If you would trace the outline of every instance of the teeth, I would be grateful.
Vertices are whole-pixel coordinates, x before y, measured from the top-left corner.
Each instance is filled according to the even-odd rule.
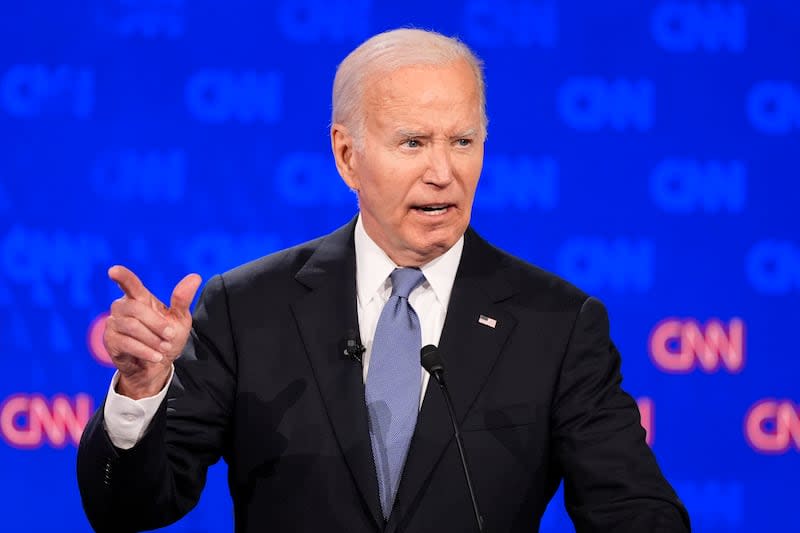
[[[435,215],[439,215],[443,213],[447,210],[448,206],[426,206],[418,208],[424,214],[433,216]]]

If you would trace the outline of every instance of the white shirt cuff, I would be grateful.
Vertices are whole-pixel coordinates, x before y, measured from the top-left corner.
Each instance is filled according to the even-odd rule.
[[[104,407],[104,423],[107,434],[115,447],[126,450],[131,448],[141,440],[165,397],[174,373],[174,366],[170,370],[170,375],[164,387],[156,395],[136,400],[118,394],[115,389],[119,379],[119,371],[115,372],[110,384]]]

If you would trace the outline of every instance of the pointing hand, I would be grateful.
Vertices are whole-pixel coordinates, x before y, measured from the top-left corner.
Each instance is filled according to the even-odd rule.
[[[192,324],[190,305],[201,283],[201,277],[196,274],[189,274],[175,285],[168,308],[147,289],[133,272],[121,265],[110,267],[108,276],[119,285],[124,295],[112,303],[104,335],[104,342],[113,363],[120,372],[117,393],[136,399],[154,395],[162,389],[170,374],[172,362],[180,355],[186,344]]]

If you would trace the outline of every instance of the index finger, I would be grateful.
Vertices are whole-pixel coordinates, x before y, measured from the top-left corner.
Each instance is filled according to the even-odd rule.
[[[109,268],[108,273],[109,278],[116,282],[125,295],[135,300],[142,301],[148,301],[151,296],[150,292],[146,288],[140,280],[132,271],[121,265],[116,265]]]

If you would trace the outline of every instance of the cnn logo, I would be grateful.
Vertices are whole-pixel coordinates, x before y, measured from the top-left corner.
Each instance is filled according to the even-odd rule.
[[[650,356],[655,365],[664,372],[678,374],[691,372],[698,367],[706,373],[715,373],[724,367],[729,373],[738,373],[744,368],[745,358],[745,323],[739,318],[734,318],[726,323],[717,319],[712,319],[703,324],[691,319],[668,318],[658,323],[651,332],[649,343]]]
[[[36,448],[46,444],[56,448],[62,448],[69,444],[77,446],[83,431],[93,412],[93,400],[88,394],[80,393],[71,399],[62,395],[56,395],[51,401],[38,394],[16,394],[7,398],[0,409],[0,434],[10,446],[23,449]]]
[[[750,446],[755,450],[763,453],[778,454],[785,453],[792,448],[800,452],[800,406],[789,400],[764,399],[752,406],[745,417],[744,429],[746,438]]]

